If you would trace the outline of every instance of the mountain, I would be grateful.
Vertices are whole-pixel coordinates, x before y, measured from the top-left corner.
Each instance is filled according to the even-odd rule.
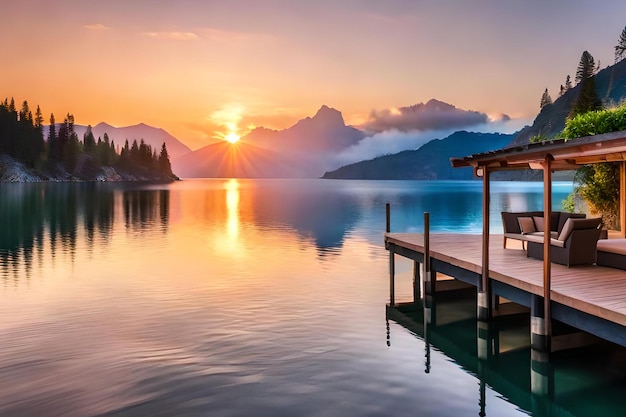
[[[302,171],[297,163],[275,151],[259,147],[252,144],[240,141],[234,144],[224,141],[205,146],[172,161],[173,170],[179,176],[185,178],[269,178],[302,177]]]
[[[142,138],[145,143],[151,146],[153,150],[159,152],[163,143],[165,143],[171,160],[182,155],[189,153],[191,149],[163,129],[150,126],[143,123],[131,126],[121,127],[115,127],[103,122],[91,128],[96,140],[103,137],[106,132],[109,139],[115,142],[116,146],[122,147],[128,138],[130,145],[135,138],[139,144]],[[74,125],[74,129],[79,138],[82,142],[84,134],[87,130],[87,126],[78,125]],[[44,129],[44,138],[48,138],[48,125]]]
[[[126,139],[128,139],[130,144],[136,139],[139,143],[141,139],[155,150],[159,152],[163,143],[165,143],[171,160],[172,159],[185,154],[191,152],[191,149],[163,129],[150,126],[143,123],[135,125],[123,127],[115,127],[105,123],[99,123],[91,129],[96,139],[103,136],[106,132],[110,139],[115,141],[116,145],[123,146]],[[78,135],[82,140],[83,132]],[[76,129],[77,134],[80,132]]]
[[[365,179],[398,180],[402,179],[417,180],[449,180],[472,179],[473,175],[471,168],[452,168],[449,159],[453,157],[464,156],[504,147],[510,143],[514,135],[502,134],[476,133],[464,131],[458,131],[444,139],[435,139],[425,144],[416,150],[409,150],[391,155],[382,156],[371,160],[355,163],[324,174],[323,178],[332,179]]]
[[[346,125],[340,112],[325,105],[323,105],[314,116],[303,119],[287,129],[278,131],[260,127],[255,129],[234,145],[224,142],[210,145],[172,160],[173,169],[180,177],[226,177],[259,178],[293,177],[310,178],[319,177],[320,173],[330,168],[327,164],[331,156],[337,152],[359,142],[366,135],[359,130]]]
[[[307,154],[311,152],[332,152],[340,150],[355,144],[365,136],[363,132],[350,126],[346,126],[341,113],[337,110],[323,105],[313,117],[307,117],[299,121],[294,125],[282,131],[277,131],[264,128],[257,128],[241,139],[243,143],[248,142],[264,148],[273,149],[292,154]]]
[[[535,119],[532,125],[525,128],[520,131],[513,140],[512,145],[520,145],[527,144],[532,137],[536,135],[541,135],[547,137],[553,137],[562,131],[565,125],[565,121],[579,93],[580,85],[577,85],[555,100],[552,104],[544,106]],[[626,97],[626,60],[622,60],[614,65],[608,67],[598,72],[595,77],[596,89],[599,98],[602,99],[605,105],[618,104]]]

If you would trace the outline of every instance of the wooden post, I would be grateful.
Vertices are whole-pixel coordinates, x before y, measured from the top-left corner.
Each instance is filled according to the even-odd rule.
[[[431,272],[430,246],[429,229],[430,228],[429,213],[424,211],[424,251],[423,270],[424,289],[425,295],[433,295],[435,291],[435,286]]]
[[[395,306],[395,256],[394,249],[395,245],[391,244],[389,247],[389,263],[390,285],[390,306]]]
[[[417,303],[420,299],[421,301],[421,289],[420,264],[416,261],[414,261],[413,280],[413,293],[414,303]]]
[[[621,238],[626,238],[626,161],[622,161],[619,165],[619,228]]]
[[[540,295],[531,294],[530,321],[531,338],[530,340],[532,349],[538,351],[546,351],[547,341],[546,342],[547,336],[545,330],[545,315],[543,299]]]
[[[483,212],[482,251],[482,275],[481,280],[477,289],[477,315],[479,320],[489,320],[492,314],[491,303],[491,294],[489,280],[489,247],[490,197],[489,169],[486,166],[482,168],[483,174]]]
[[[534,333],[538,336],[537,340],[543,340],[542,347],[538,343],[535,349],[547,351],[550,351],[551,335],[551,310],[550,306],[551,302],[551,237],[550,233],[551,227],[552,201],[552,190],[551,163],[553,159],[551,155],[547,155],[543,164],[544,192],[544,224],[543,283],[543,314],[531,315],[531,341]]]
[[[395,260],[394,245],[388,245],[389,255],[389,263],[390,285],[390,306],[395,306]],[[390,204],[386,202],[386,232],[390,234]]]
[[[386,203],[386,232],[389,233],[390,233],[390,203]]]

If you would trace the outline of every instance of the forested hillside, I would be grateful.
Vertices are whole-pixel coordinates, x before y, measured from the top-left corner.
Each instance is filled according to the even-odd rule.
[[[31,171],[30,177],[45,180],[172,180],[177,178],[172,172],[168,153],[164,142],[159,153],[149,145],[135,139],[130,145],[127,139],[122,146],[118,146],[104,134],[104,138],[95,138],[89,127],[80,141],[74,129],[74,116],[68,113],[62,123],[58,124],[51,114],[47,140],[43,139],[43,115],[38,105],[34,116],[25,100],[18,112],[13,99],[5,99],[0,105],[0,156],[5,155],[4,162],[0,168],[0,179],[7,168],[7,156]]]

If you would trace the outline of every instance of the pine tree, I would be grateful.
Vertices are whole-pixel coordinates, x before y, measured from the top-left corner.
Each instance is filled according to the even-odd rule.
[[[565,85],[565,92],[569,91],[572,87],[572,83],[571,80],[570,75],[567,75]]]
[[[39,128],[40,129],[42,128],[44,119],[39,105],[38,104],[37,109],[35,114],[35,118],[34,123],[35,121],[35,127]]]
[[[542,109],[547,105],[552,104],[552,100],[548,92],[548,89],[546,88],[541,98],[540,103],[540,109]]]
[[[626,52],[626,26],[622,31],[617,45],[615,47],[615,63],[616,63],[621,60]]]
[[[54,160],[59,160],[60,158],[58,142],[58,139],[56,131],[56,125],[55,118],[53,113],[51,113],[50,120],[49,132],[48,137],[48,158]]]
[[[22,105],[22,107],[19,113],[19,117],[20,121],[24,123],[30,123],[31,127],[32,125],[32,114],[29,108],[28,102],[24,101]]]
[[[595,61],[593,57],[588,51],[584,51],[582,55],[576,72],[576,76],[575,80],[577,84],[592,77],[595,73],[596,69]]]
[[[602,103],[597,94],[595,86],[595,78],[596,68],[594,59],[588,51],[584,51],[581,58],[576,74],[576,81],[580,86],[580,92],[570,112],[569,117],[595,110],[603,109]]]
[[[93,134],[91,125],[88,125],[87,128],[86,132],[84,133],[83,142],[83,148],[84,152],[89,154],[94,155],[96,150],[96,145],[95,138]]]
[[[170,161],[165,142],[162,146],[158,161],[159,170],[161,174],[169,177],[173,176]]]

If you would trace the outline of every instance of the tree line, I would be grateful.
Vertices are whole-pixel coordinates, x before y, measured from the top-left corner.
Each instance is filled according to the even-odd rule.
[[[118,149],[106,133],[96,140],[90,125],[80,141],[74,129],[74,116],[68,112],[62,123],[57,123],[54,114],[51,114],[47,140],[44,140],[44,118],[38,105],[34,117],[27,101],[24,101],[18,112],[13,98],[6,98],[0,105],[0,154],[6,154],[34,169],[53,173],[63,170],[80,178],[93,179],[102,167],[113,167],[125,173],[149,177],[174,178],[166,145],[163,143],[159,153],[141,139],[139,144],[135,138],[131,145],[127,139],[122,147]]]
[[[600,68],[600,63],[596,64],[595,59],[588,51],[584,51],[577,68],[575,80],[579,88],[575,99],[567,117],[564,130],[556,137],[567,139],[604,133],[626,129],[626,104],[622,104],[616,108],[606,109],[596,90],[595,77]],[[574,211],[573,194],[578,194],[586,201],[592,214],[602,216],[605,227],[613,229],[618,229],[625,226],[619,224],[619,191],[620,187],[619,170],[619,163],[613,162],[607,162],[582,166],[576,171],[574,179],[575,184],[574,193],[564,201],[563,208],[568,211]],[[622,31],[614,50],[616,64],[626,57],[626,26]],[[541,109],[553,103],[546,87],[539,104]],[[571,79],[567,75],[565,84],[560,87],[559,97],[572,89]],[[531,143],[550,139],[540,135],[531,138]]]
[[[588,51],[584,51],[582,55],[577,68],[575,80],[577,84],[581,86],[579,94],[575,103],[568,116],[572,117],[588,111],[599,110],[603,108],[602,100],[598,96],[595,87],[595,75],[600,69],[600,61],[596,64],[594,58]],[[614,46],[615,63],[621,61],[626,56],[626,26],[620,34],[617,45]],[[560,84],[559,97],[560,97],[573,88],[570,75],[566,75],[565,84]],[[546,87],[540,99],[540,109],[552,103],[552,99]]]

